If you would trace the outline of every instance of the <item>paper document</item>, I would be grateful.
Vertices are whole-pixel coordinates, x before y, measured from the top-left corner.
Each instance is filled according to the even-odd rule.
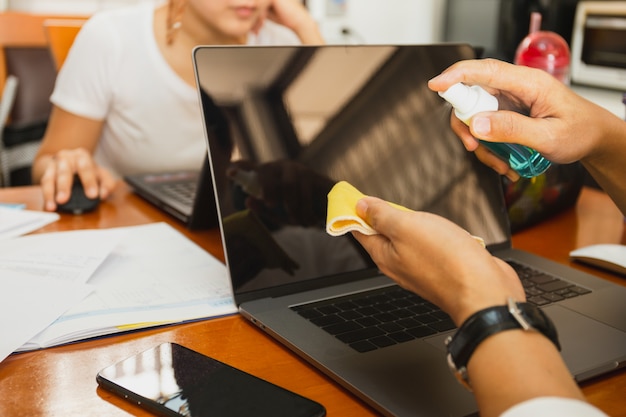
[[[105,229],[101,230],[83,230],[35,234],[12,239],[0,240],[0,271],[3,278],[15,280],[28,278],[43,278],[59,280],[66,282],[85,283],[119,243],[127,231],[120,229]]]
[[[5,206],[0,206],[0,239],[6,239],[21,236],[36,230],[59,219],[59,214],[47,212],[39,211],[24,210],[16,208],[9,208]]]
[[[226,315],[237,312],[225,265],[170,226],[164,223],[113,229],[126,231],[125,236],[87,282],[96,288],[89,296],[69,310],[47,328],[21,347],[18,351],[38,349],[128,330]]]
[[[31,235],[10,239],[0,240],[0,331],[2,335],[0,339],[0,361],[50,325],[65,312],[79,303],[95,288],[85,283],[127,232],[113,229],[98,232],[97,236],[91,231],[61,232]]]
[[[0,340],[0,361],[2,361],[24,343],[50,324],[72,306],[77,304],[91,292],[92,288],[85,284],[64,283],[58,281],[43,279],[13,280],[6,279],[3,274],[0,280],[2,287],[0,294],[0,329],[2,333]]]

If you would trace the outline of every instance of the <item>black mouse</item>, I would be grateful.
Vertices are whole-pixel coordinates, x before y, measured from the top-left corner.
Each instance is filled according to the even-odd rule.
[[[78,175],[75,173],[73,180],[71,195],[68,201],[65,203],[57,205],[57,210],[63,212],[75,214],[80,214],[89,212],[95,210],[98,206],[100,202],[99,197],[94,198],[90,198],[85,195],[84,189],[81,181]]]

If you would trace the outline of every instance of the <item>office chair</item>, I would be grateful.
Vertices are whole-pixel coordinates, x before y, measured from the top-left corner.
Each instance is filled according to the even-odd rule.
[[[0,14],[0,90],[10,74],[18,79],[10,107],[8,92],[6,104],[10,114],[2,119],[0,161],[5,161],[0,172],[3,176],[0,180],[3,186],[31,185],[31,164],[45,131],[52,106],[49,99],[56,79],[56,69],[45,34],[43,22],[49,17],[30,13],[9,12]]]
[[[9,75],[5,81],[5,82],[0,100],[0,185],[3,186],[9,181],[11,168],[11,163],[12,157],[9,155],[10,151],[5,150],[3,133],[13,106],[17,89],[18,81],[16,76]]]
[[[43,22],[45,34],[49,44],[50,51],[55,63],[57,71],[61,68],[73,43],[76,36],[80,30],[86,19],[48,19]]]
[[[11,186],[28,185],[32,183],[31,174],[31,166],[45,132],[51,109],[50,97],[56,77],[56,70],[47,46],[41,47],[4,47],[7,74],[13,76],[18,81],[10,89],[14,90],[9,115],[4,120],[2,132],[2,142],[0,150],[0,161],[2,161],[2,186]],[[7,92],[7,101],[9,96]]]

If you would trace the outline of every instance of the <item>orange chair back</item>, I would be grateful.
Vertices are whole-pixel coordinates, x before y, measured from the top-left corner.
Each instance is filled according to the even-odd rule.
[[[60,69],[64,62],[76,36],[80,30],[86,19],[48,19],[43,22],[45,32],[53,59],[54,59],[57,71]]]

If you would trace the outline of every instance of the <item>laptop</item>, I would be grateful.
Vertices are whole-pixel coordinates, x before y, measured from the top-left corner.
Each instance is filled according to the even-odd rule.
[[[200,170],[186,170],[135,174],[124,176],[124,180],[129,184],[135,193],[150,203],[182,222],[191,230],[202,230],[217,227],[217,217],[213,192],[211,175],[208,161],[206,158]]]
[[[206,123],[209,156],[222,238],[235,300],[242,315],[385,416],[474,416],[478,410],[472,395],[463,389],[447,367],[444,340],[455,331],[451,319],[433,305],[399,287],[380,272],[352,236],[332,237],[324,233],[326,194],[336,181],[346,180],[363,192],[418,210],[427,210],[446,217],[485,240],[489,251],[516,266],[524,280],[529,300],[539,305],[556,323],[562,345],[562,355],[578,382],[624,366],[626,359],[626,288],[511,247],[511,237],[500,177],[465,149],[449,127],[450,107],[427,87],[427,81],[458,60],[475,57],[469,45],[442,44],[438,45],[383,45],[260,47],[201,46],[194,50],[193,58],[202,106],[210,105],[220,116]]]

